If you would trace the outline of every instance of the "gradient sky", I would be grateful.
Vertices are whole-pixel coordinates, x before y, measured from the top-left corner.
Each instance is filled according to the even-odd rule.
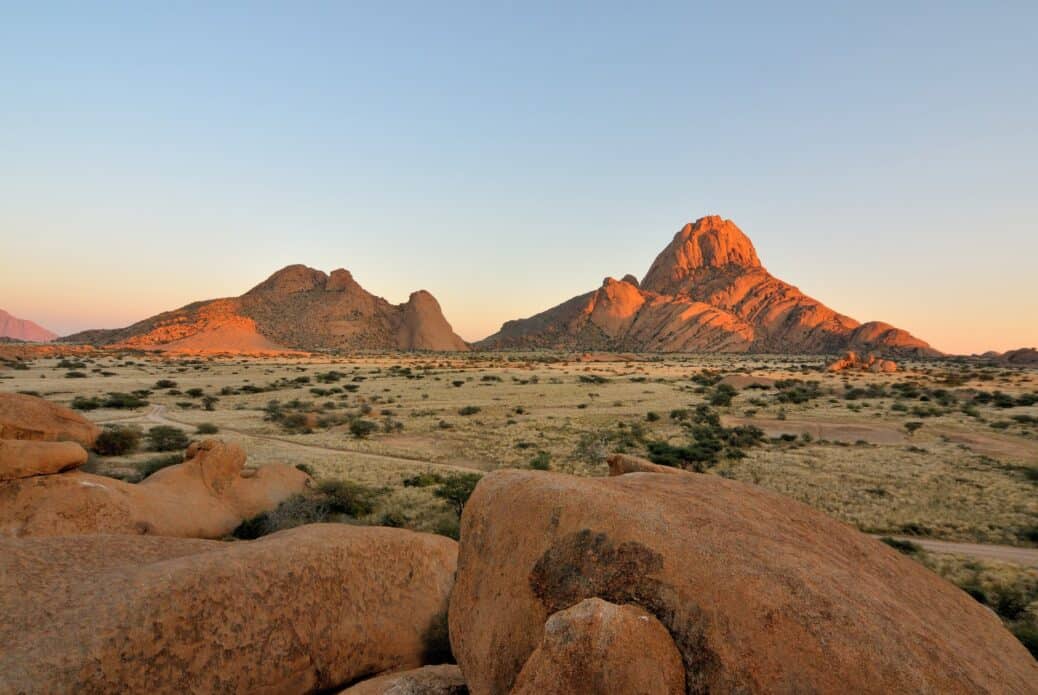
[[[282,266],[298,262],[322,269],[349,268],[364,287],[397,303],[418,287],[433,292],[457,331],[469,341],[597,286],[605,275],[642,274],[682,224],[709,213],[731,218],[750,236],[768,270],[845,314],[897,324],[945,351],[970,352],[1038,344],[1038,2],[728,3],[713,9],[688,3],[260,3],[4,3],[0,20],[0,307],[63,333],[90,327],[115,327],[199,299],[240,294]]]

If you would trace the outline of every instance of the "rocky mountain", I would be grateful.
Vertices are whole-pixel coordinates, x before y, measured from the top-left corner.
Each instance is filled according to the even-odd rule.
[[[683,227],[653,263],[641,282],[629,274],[620,281],[607,277],[601,287],[527,319],[508,321],[499,332],[475,344],[481,349],[554,348],[558,349],[681,352],[832,353],[848,350],[873,351],[903,355],[936,355],[940,353],[902,329],[880,322],[861,323],[831,309],[769,273],[761,263],[750,239],[731,221],[709,215]]]
[[[29,320],[15,317],[3,310],[0,310],[0,337],[30,342],[48,342],[58,337],[56,333],[48,330]]]
[[[346,349],[455,351],[468,350],[466,343],[454,333],[435,298],[423,289],[411,294],[407,302],[397,306],[364,290],[344,268],[327,273],[301,265],[291,265],[277,272],[242,296],[197,302],[143,320],[123,329],[86,331],[66,337],[63,341],[138,348],[194,352],[272,352],[285,349],[304,349],[341,348]]]

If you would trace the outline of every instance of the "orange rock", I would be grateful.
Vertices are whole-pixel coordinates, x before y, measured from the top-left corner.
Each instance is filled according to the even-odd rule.
[[[271,354],[327,348],[451,351],[467,351],[468,345],[454,333],[433,296],[425,291],[414,292],[406,304],[394,305],[364,290],[346,269],[336,269],[330,275],[302,265],[291,265],[278,271],[242,296],[198,302],[148,318],[123,329],[87,331],[65,337],[62,341],[174,352],[208,353]]]
[[[92,447],[101,429],[75,411],[35,396],[9,393],[0,393],[0,439],[15,439],[45,441],[74,441],[88,448]]]
[[[433,643],[429,639],[442,622],[456,566],[456,542],[443,537],[397,529],[331,524],[302,526],[246,543],[122,536],[81,536],[0,540],[0,693],[307,693],[338,686],[374,673],[422,666]]]
[[[287,464],[272,464],[253,469],[243,469],[246,454],[237,446],[209,439],[191,446],[184,462],[159,470],[138,484],[81,472],[74,472],[0,482],[0,536],[46,536],[88,534],[141,534],[195,538],[220,538],[230,533],[243,521],[276,507],[282,501],[305,490],[310,482],[306,474]]]
[[[620,453],[614,453],[606,459],[611,477],[633,473],[643,472],[648,473],[679,474],[684,472],[680,469],[656,464],[644,458]]]
[[[641,608],[633,605],[618,606],[597,598],[590,598],[550,616],[545,624],[543,639],[522,668],[510,695],[611,695],[618,693],[633,695],[685,695],[685,673],[681,655],[666,629],[656,618]]]
[[[0,440],[0,481],[12,480],[34,476],[51,474],[73,469],[86,463],[88,456],[82,446],[74,442],[56,442],[13,440]]]
[[[412,670],[388,674],[365,680],[345,690],[341,691],[341,695],[469,695],[461,671],[457,666],[452,664],[443,665],[427,666]]]
[[[519,348],[551,348],[571,350],[634,350],[652,352],[743,352],[824,353],[851,348],[934,356],[940,353],[904,331],[879,322],[862,324],[838,313],[768,273],[761,264],[751,241],[733,222],[711,215],[683,227],[655,260],[640,284],[631,275],[618,282],[609,277],[599,290],[572,299],[531,318],[506,322],[499,332],[475,344],[480,349]]]
[[[580,478],[544,472],[498,471],[483,477],[464,509],[457,581],[451,598],[450,625],[452,648],[473,694],[507,694],[541,640],[548,616],[590,598],[641,606],[664,624],[683,658],[688,692],[1033,693],[1038,679],[1038,664],[990,610],[911,559],[809,507],[766,490],[709,475],[633,474],[610,478]]]

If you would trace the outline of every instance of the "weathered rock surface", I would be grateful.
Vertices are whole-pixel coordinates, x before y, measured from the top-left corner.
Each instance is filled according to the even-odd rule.
[[[214,440],[206,440],[191,446],[184,462],[160,470],[137,484],[77,471],[0,482],[0,536],[52,536],[82,534],[140,534],[194,538],[218,538],[229,534],[244,520],[276,507],[282,501],[305,490],[310,482],[306,474],[287,464],[272,464],[244,470],[245,454],[239,446]]]
[[[897,371],[897,363],[891,360],[881,359],[871,354],[864,356],[854,351],[848,351],[842,356],[828,365],[827,370],[831,372],[838,372],[848,370],[862,370],[877,373],[893,373]]]
[[[460,670],[456,665],[444,664],[443,665],[427,666],[412,670],[388,674],[365,680],[343,691],[340,695],[467,695],[468,691]]]
[[[766,272],[747,236],[731,221],[710,215],[685,226],[655,260],[640,284],[630,275],[619,281],[607,278],[600,289],[575,298],[532,317],[505,323],[500,331],[475,345],[481,349],[540,348],[664,352],[733,352],[826,353],[849,349],[872,349],[904,354],[937,355],[938,351],[904,331],[878,321],[862,324],[829,308]]]
[[[112,536],[0,539],[0,693],[303,693],[329,688],[388,670],[414,668],[424,664],[430,631],[442,621],[455,571],[456,545],[451,539],[399,529],[318,524],[285,531],[255,541],[230,543],[189,539]]]
[[[542,472],[500,471],[484,476],[464,509],[457,582],[450,603],[451,644],[471,691],[477,695],[507,694],[541,639],[547,617],[589,598],[641,606],[664,624],[683,658],[687,692],[799,693],[826,692],[1034,693],[1038,664],[991,612],[914,561],[809,507],[768,491],[710,475],[633,473],[613,478],[578,478]]]
[[[10,393],[0,393],[0,439],[11,439],[45,441],[74,441],[88,448],[92,447],[100,432],[100,428],[76,412],[68,408],[35,396]]]
[[[0,310],[0,337],[30,342],[47,342],[57,338],[57,334],[29,320],[15,317],[4,310]]]
[[[684,471],[677,468],[656,464],[644,458],[621,453],[614,453],[607,458],[609,476],[613,477],[630,473],[644,472],[648,473],[673,474],[679,474]]]
[[[642,608],[632,605],[620,606],[592,597],[551,615],[544,626],[544,636],[519,673],[510,695],[612,695],[619,692],[628,695],[685,695],[685,674],[681,655],[665,627]]]
[[[0,482],[40,475],[52,474],[73,469],[86,463],[88,456],[86,450],[76,442],[58,442],[11,440],[0,440]]]
[[[291,265],[277,272],[242,296],[198,302],[144,320],[123,329],[86,331],[61,339],[71,342],[184,352],[270,353],[294,349],[308,350],[326,348],[401,350],[457,351],[468,350],[467,344],[454,333],[433,296],[425,291],[414,292],[405,304],[395,305],[364,290],[346,269],[335,270],[330,274],[301,265]]]

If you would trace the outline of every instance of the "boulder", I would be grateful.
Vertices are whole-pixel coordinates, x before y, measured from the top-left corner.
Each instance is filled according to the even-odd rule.
[[[23,536],[94,534],[142,534],[196,538],[218,538],[228,535],[243,521],[275,508],[284,500],[307,489],[311,478],[288,464],[272,464],[253,469],[243,469],[246,458],[242,449],[236,445],[209,439],[192,445],[184,462],[159,470],[138,484],[78,471],[0,482],[0,535]]]
[[[82,446],[74,442],[57,442],[14,440],[0,440],[0,481],[14,480],[33,476],[53,474],[75,468],[86,463],[88,456]]]
[[[682,658],[669,633],[659,621],[640,607],[629,605],[620,606],[592,597],[550,616],[546,622],[542,641],[526,662],[516,680],[510,695],[612,695],[617,692],[632,695],[685,695],[685,676]]]
[[[100,432],[100,428],[73,410],[35,396],[9,393],[0,393],[0,439],[10,439],[44,441],[70,441],[77,442],[87,448],[91,448]]]
[[[1,539],[0,547],[0,686],[1,693],[304,693],[333,687],[388,670],[416,668],[426,662],[427,654],[442,647],[430,639],[442,624],[456,565],[456,542],[443,537],[390,528],[321,524],[295,528],[253,541],[228,543],[193,539],[108,536]]]
[[[850,369],[870,371],[876,373],[895,373],[898,368],[896,362],[891,360],[881,359],[871,353],[865,357],[854,351],[848,351],[843,356],[829,364],[826,369],[831,372],[838,372]]]
[[[461,672],[457,666],[452,664],[443,664],[383,675],[363,681],[343,691],[339,695],[467,695],[468,691]]]
[[[642,472],[668,474],[679,474],[685,472],[677,468],[656,464],[644,458],[626,454],[617,453],[607,457],[607,463],[609,470],[609,476],[613,477],[630,473]]]
[[[682,655],[688,693],[723,692],[760,693],[828,692],[1033,693],[1038,679],[1038,664],[990,610],[911,559],[816,510],[772,492],[712,475],[639,473],[610,478],[580,478],[544,472],[500,471],[484,476],[464,508],[457,582],[451,598],[450,629],[452,649],[474,695],[507,694],[541,640],[548,616],[591,598],[640,606],[662,622]]]

